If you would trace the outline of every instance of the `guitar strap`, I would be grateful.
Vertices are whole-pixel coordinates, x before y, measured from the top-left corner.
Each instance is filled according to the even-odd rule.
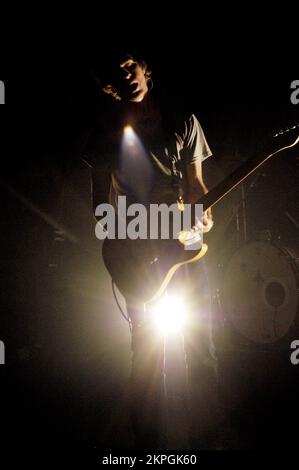
[[[183,176],[182,161],[179,155],[178,157],[171,155],[169,156],[171,171],[171,175],[172,179],[171,184],[173,189],[174,189],[177,199],[178,202],[182,202],[183,200],[184,193]]]

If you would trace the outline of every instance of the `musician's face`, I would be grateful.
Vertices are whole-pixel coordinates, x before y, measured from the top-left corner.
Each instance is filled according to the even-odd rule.
[[[123,100],[129,101],[137,103],[141,102],[144,98],[148,91],[147,81],[145,75],[144,70],[140,64],[132,58],[127,58],[119,63],[119,71],[116,84],[117,91]]]

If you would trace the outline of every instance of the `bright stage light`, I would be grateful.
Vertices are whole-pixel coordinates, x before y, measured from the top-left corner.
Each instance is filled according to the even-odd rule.
[[[150,190],[153,184],[153,166],[151,160],[142,143],[140,136],[131,125],[126,125],[123,129],[123,134],[121,144],[121,148],[119,162],[119,173],[121,176],[121,180],[126,183],[126,188],[134,194],[138,202],[142,203],[148,200]]]
[[[134,133],[133,129],[131,125],[127,125],[124,127],[124,131],[125,135],[130,136],[131,134],[131,137]]]
[[[184,305],[182,299],[177,297],[165,295],[159,302],[155,307],[153,312],[156,325],[160,333],[164,335],[168,335],[176,333],[179,333],[182,329],[186,322],[186,313],[184,309]]]
[[[124,128],[124,138],[126,143],[131,146],[135,144],[137,140],[136,135],[132,127],[133,126],[127,125]]]

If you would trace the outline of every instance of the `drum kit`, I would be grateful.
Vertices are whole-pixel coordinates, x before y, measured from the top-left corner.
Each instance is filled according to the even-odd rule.
[[[286,219],[287,231],[287,236],[279,236],[271,226],[266,230],[262,230],[249,239],[246,229],[248,225],[248,216],[244,202],[244,192],[242,188],[240,208],[242,212],[243,228],[242,235],[238,234],[237,238],[238,242],[226,257],[224,262],[218,264],[218,281],[215,294],[218,318],[220,318],[220,326],[215,340],[222,351],[263,351],[267,352],[284,348],[290,348],[291,341],[299,336],[298,308],[299,304],[299,274],[298,235],[299,221],[295,215],[285,211],[283,215]],[[236,222],[236,230],[240,231],[239,218]]]
[[[298,284],[298,258],[284,246],[276,242],[259,240],[247,243],[240,247],[233,255],[225,269],[222,288],[222,304],[225,318],[240,336],[246,338],[247,344],[268,346],[276,344],[289,335],[296,325],[299,295]]]

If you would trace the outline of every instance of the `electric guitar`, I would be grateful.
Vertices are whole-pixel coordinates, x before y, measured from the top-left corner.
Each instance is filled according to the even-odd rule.
[[[151,239],[112,239],[106,238],[104,242],[102,252],[104,263],[113,280],[128,302],[133,303],[149,303],[157,300],[167,287],[175,272],[183,265],[200,260],[206,253],[208,248],[207,244],[202,244],[198,250],[187,250],[179,240],[173,237],[166,240],[162,239],[155,240]],[[252,173],[274,155],[297,145],[299,141],[299,136],[290,144],[282,147],[267,156],[260,156],[246,162],[200,199],[197,204],[203,204],[203,211],[214,205]],[[299,124],[281,132],[281,134],[298,129]]]

